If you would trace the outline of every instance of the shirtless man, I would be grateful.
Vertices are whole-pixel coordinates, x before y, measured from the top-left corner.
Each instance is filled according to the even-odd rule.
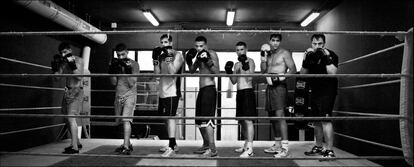
[[[281,34],[272,34],[270,37],[270,47],[268,44],[264,44],[261,49],[261,72],[271,74],[296,74],[296,68],[291,54],[288,50],[284,49],[279,46],[282,40]],[[287,99],[287,87],[285,77],[267,77],[266,80],[268,84],[266,91],[266,109],[270,117],[284,117],[284,111],[286,107]],[[286,120],[278,120],[276,121],[271,121],[273,129],[275,136],[275,144],[269,148],[263,150],[268,153],[273,153],[276,158],[288,156],[288,132],[287,127]]]
[[[184,64],[184,59],[181,53],[176,51],[172,47],[173,44],[171,35],[165,34],[160,37],[160,42],[163,47],[158,47],[154,49],[152,54],[154,69],[154,74],[177,74],[181,73],[183,62]],[[159,92],[159,96],[158,111],[159,115],[166,116],[176,116],[177,106],[178,108],[179,98],[181,97],[180,86],[180,77],[160,77],[158,88]],[[167,130],[169,138],[169,145],[160,149],[161,152],[165,152],[161,156],[166,157],[174,156],[178,148],[176,142],[175,136],[176,128],[176,119],[167,119]]]
[[[52,68],[52,72],[55,74],[83,74],[83,59],[79,57],[72,54],[72,49],[68,43],[62,42],[58,48],[59,54],[56,54],[53,59],[51,64]],[[83,101],[83,96],[82,77],[67,77],[65,90],[62,107],[65,114],[70,115],[80,115],[82,107]],[[68,154],[73,154],[78,153],[82,146],[78,137],[78,124],[80,120],[79,118],[67,118],[69,126],[71,137],[71,145],[65,148],[63,153]]]
[[[134,116],[134,112],[136,104],[137,94],[137,87],[136,83],[137,81],[137,77],[110,77],[111,84],[116,86],[116,91],[114,105],[115,111],[115,115],[130,116]],[[121,43],[116,46],[115,50],[118,58],[112,58],[109,68],[109,74],[139,74],[139,67],[138,63],[127,57],[128,51],[126,45]],[[114,151],[121,154],[128,155],[133,151],[133,147],[130,141],[132,119],[121,119],[123,122],[124,140],[123,144]],[[115,119],[118,124],[120,119]]]
[[[186,53],[186,61],[190,71],[190,73],[194,73],[199,67],[200,74],[219,74],[219,60],[217,55],[215,51],[208,49],[207,43],[207,39],[203,36],[198,36],[195,40],[195,48],[190,49]],[[217,92],[215,86],[215,82],[214,77],[200,77],[199,84],[200,90],[196,102],[196,117],[203,116],[211,117],[215,116],[216,106],[216,100]],[[196,123],[201,133],[203,140],[203,146],[193,153],[201,154],[205,157],[214,157],[218,155],[215,144],[214,137],[214,129],[215,127],[214,120],[203,120],[197,119]],[[194,64],[193,62],[193,58],[196,57]]]
[[[255,94],[253,90],[252,77],[230,77],[232,84],[237,84],[236,109],[236,117],[242,117],[257,116],[256,103],[256,99]],[[247,44],[244,42],[238,42],[236,45],[236,52],[238,57],[238,61],[234,66],[234,73],[232,70],[233,62],[229,60],[226,64],[225,69],[227,74],[253,74],[255,69],[255,65],[254,61],[246,56],[247,52]],[[254,135],[253,120],[238,120],[242,128],[242,132],[245,139],[245,143],[243,147],[236,149],[235,148],[235,152],[242,153],[239,157],[246,158],[254,156],[253,149],[253,141]]]

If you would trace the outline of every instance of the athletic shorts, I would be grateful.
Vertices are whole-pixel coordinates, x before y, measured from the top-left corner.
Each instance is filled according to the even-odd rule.
[[[276,114],[275,112],[279,110],[280,110],[284,111],[287,105],[287,87],[286,82],[281,82],[280,84],[276,85],[271,85],[273,86],[268,85],[266,91],[266,103],[265,110],[269,112],[269,116],[275,116]]]
[[[196,116],[197,116],[204,117],[202,116],[208,117],[215,116],[216,112],[216,99],[217,93],[216,89],[214,85],[210,85],[212,86],[208,86],[201,88],[197,97],[196,104]],[[196,119],[195,121],[196,125],[197,125],[201,127],[205,127],[209,125],[210,124],[215,127],[214,122],[214,120],[208,119],[209,120],[204,120]]]
[[[64,114],[69,115],[81,115],[82,113],[81,114],[83,107],[83,94],[84,96],[83,88],[81,87],[74,87],[70,88],[66,87],[65,90],[63,101],[63,105],[62,109]],[[82,123],[81,118],[77,118],[76,121],[78,125],[82,125]]]
[[[248,88],[250,89],[237,90],[236,101],[236,117],[251,116],[257,116],[258,114],[256,108],[256,99],[255,94],[252,88]]]
[[[173,97],[159,98],[158,109],[158,114],[162,116],[176,116],[177,106],[178,108],[179,98],[176,96]]]
[[[318,95],[312,94],[311,97],[311,112],[312,116],[332,116],[332,113],[336,97],[336,94],[332,93],[333,94],[316,94]]]
[[[134,112],[136,105],[137,95],[138,94],[134,93],[127,92],[127,93],[123,95],[119,95],[115,97],[114,105],[115,111],[115,115],[118,116],[134,116]],[[132,122],[134,120],[131,118],[127,118],[125,119],[116,119],[116,122],[118,123],[121,121],[119,120]]]

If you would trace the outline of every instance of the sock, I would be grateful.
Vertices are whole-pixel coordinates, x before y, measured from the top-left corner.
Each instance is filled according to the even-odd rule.
[[[274,140],[275,138],[275,143],[276,147],[281,147],[281,143],[282,139],[281,137],[275,137]]]
[[[176,143],[176,139],[174,138],[169,138],[169,147],[173,149],[174,149],[174,146],[178,145]]]
[[[247,142],[247,144],[245,148],[249,150],[253,151],[253,142]]]
[[[282,148],[288,151],[288,140],[282,140],[281,142]]]

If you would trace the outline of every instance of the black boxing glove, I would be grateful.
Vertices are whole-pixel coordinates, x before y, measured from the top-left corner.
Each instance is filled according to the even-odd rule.
[[[162,59],[166,61],[167,63],[171,63],[173,60],[174,55],[173,54],[172,50],[172,46],[166,46],[161,49],[163,49],[163,53],[161,55]]]
[[[317,51],[315,52],[318,56],[319,54],[320,60],[320,64],[325,66],[328,65],[333,64],[333,61],[330,55],[330,52],[326,49],[317,49]]]
[[[225,68],[226,74],[233,74],[233,69],[232,71],[234,63],[231,61],[227,61],[225,65]]]
[[[57,54],[53,56],[53,61],[52,59],[51,64],[52,72],[58,72],[60,67],[63,63],[64,61],[62,56],[58,54]]]
[[[189,49],[186,53],[185,56],[187,65],[190,66],[192,66],[193,62],[193,58],[197,55],[197,50],[195,48],[191,48],[193,49]]]
[[[314,54],[316,53],[312,51],[308,51],[306,52],[305,53],[305,58],[302,63],[302,67],[308,69],[313,67],[318,64],[319,58],[317,54]]]
[[[213,66],[214,64],[214,63],[211,59],[210,53],[208,51],[204,50],[200,51],[197,55],[197,59],[207,65],[209,68]]]
[[[125,59],[121,59],[119,62],[120,66],[124,68],[125,75],[126,74],[132,74],[132,69],[130,60],[127,58],[123,58]]]
[[[68,58],[73,56],[71,53],[69,53],[65,55],[64,58],[66,59],[64,59],[66,62],[69,68],[73,71],[77,69],[76,62],[75,63],[75,58],[73,57],[73,60],[70,61]]]
[[[120,60],[116,58],[112,58],[111,62],[109,66],[109,70],[108,73],[111,74],[121,74],[122,72],[122,67],[120,63]]]
[[[242,66],[242,69],[245,71],[249,70],[249,62],[246,60],[248,60],[246,55],[244,54],[243,54],[238,57],[238,61],[241,62]]]
[[[160,57],[162,50],[160,47],[157,47],[153,49],[152,54],[153,64],[154,66],[159,64],[160,58]]]

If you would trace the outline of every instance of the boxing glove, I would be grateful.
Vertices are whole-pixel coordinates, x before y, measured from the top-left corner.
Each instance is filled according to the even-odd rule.
[[[198,51],[197,58],[197,59],[207,65],[209,68],[213,66],[214,64],[214,63],[211,59],[210,53],[208,51],[204,50],[203,50],[199,52]]]
[[[249,70],[249,63],[246,55],[244,54],[243,54],[238,57],[238,61],[242,64],[242,69],[245,71]]]
[[[57,54],[53,56],[53,61],[52,59],[51,64],[52,72],[58,72],[61,65],[62,65],[63,61],[63,57],[61,55]]]
[[[194,48],[192,48],[188,50],[185,55],[187,65],[190,66],[192,66],[193,62],[193,60],[196,56],[197,54],[197,50]]]
[[[225,68],[226,74],[233,74],[233,69],[232,71],[234,63],[231,61],[227,61],[225,65]]]

